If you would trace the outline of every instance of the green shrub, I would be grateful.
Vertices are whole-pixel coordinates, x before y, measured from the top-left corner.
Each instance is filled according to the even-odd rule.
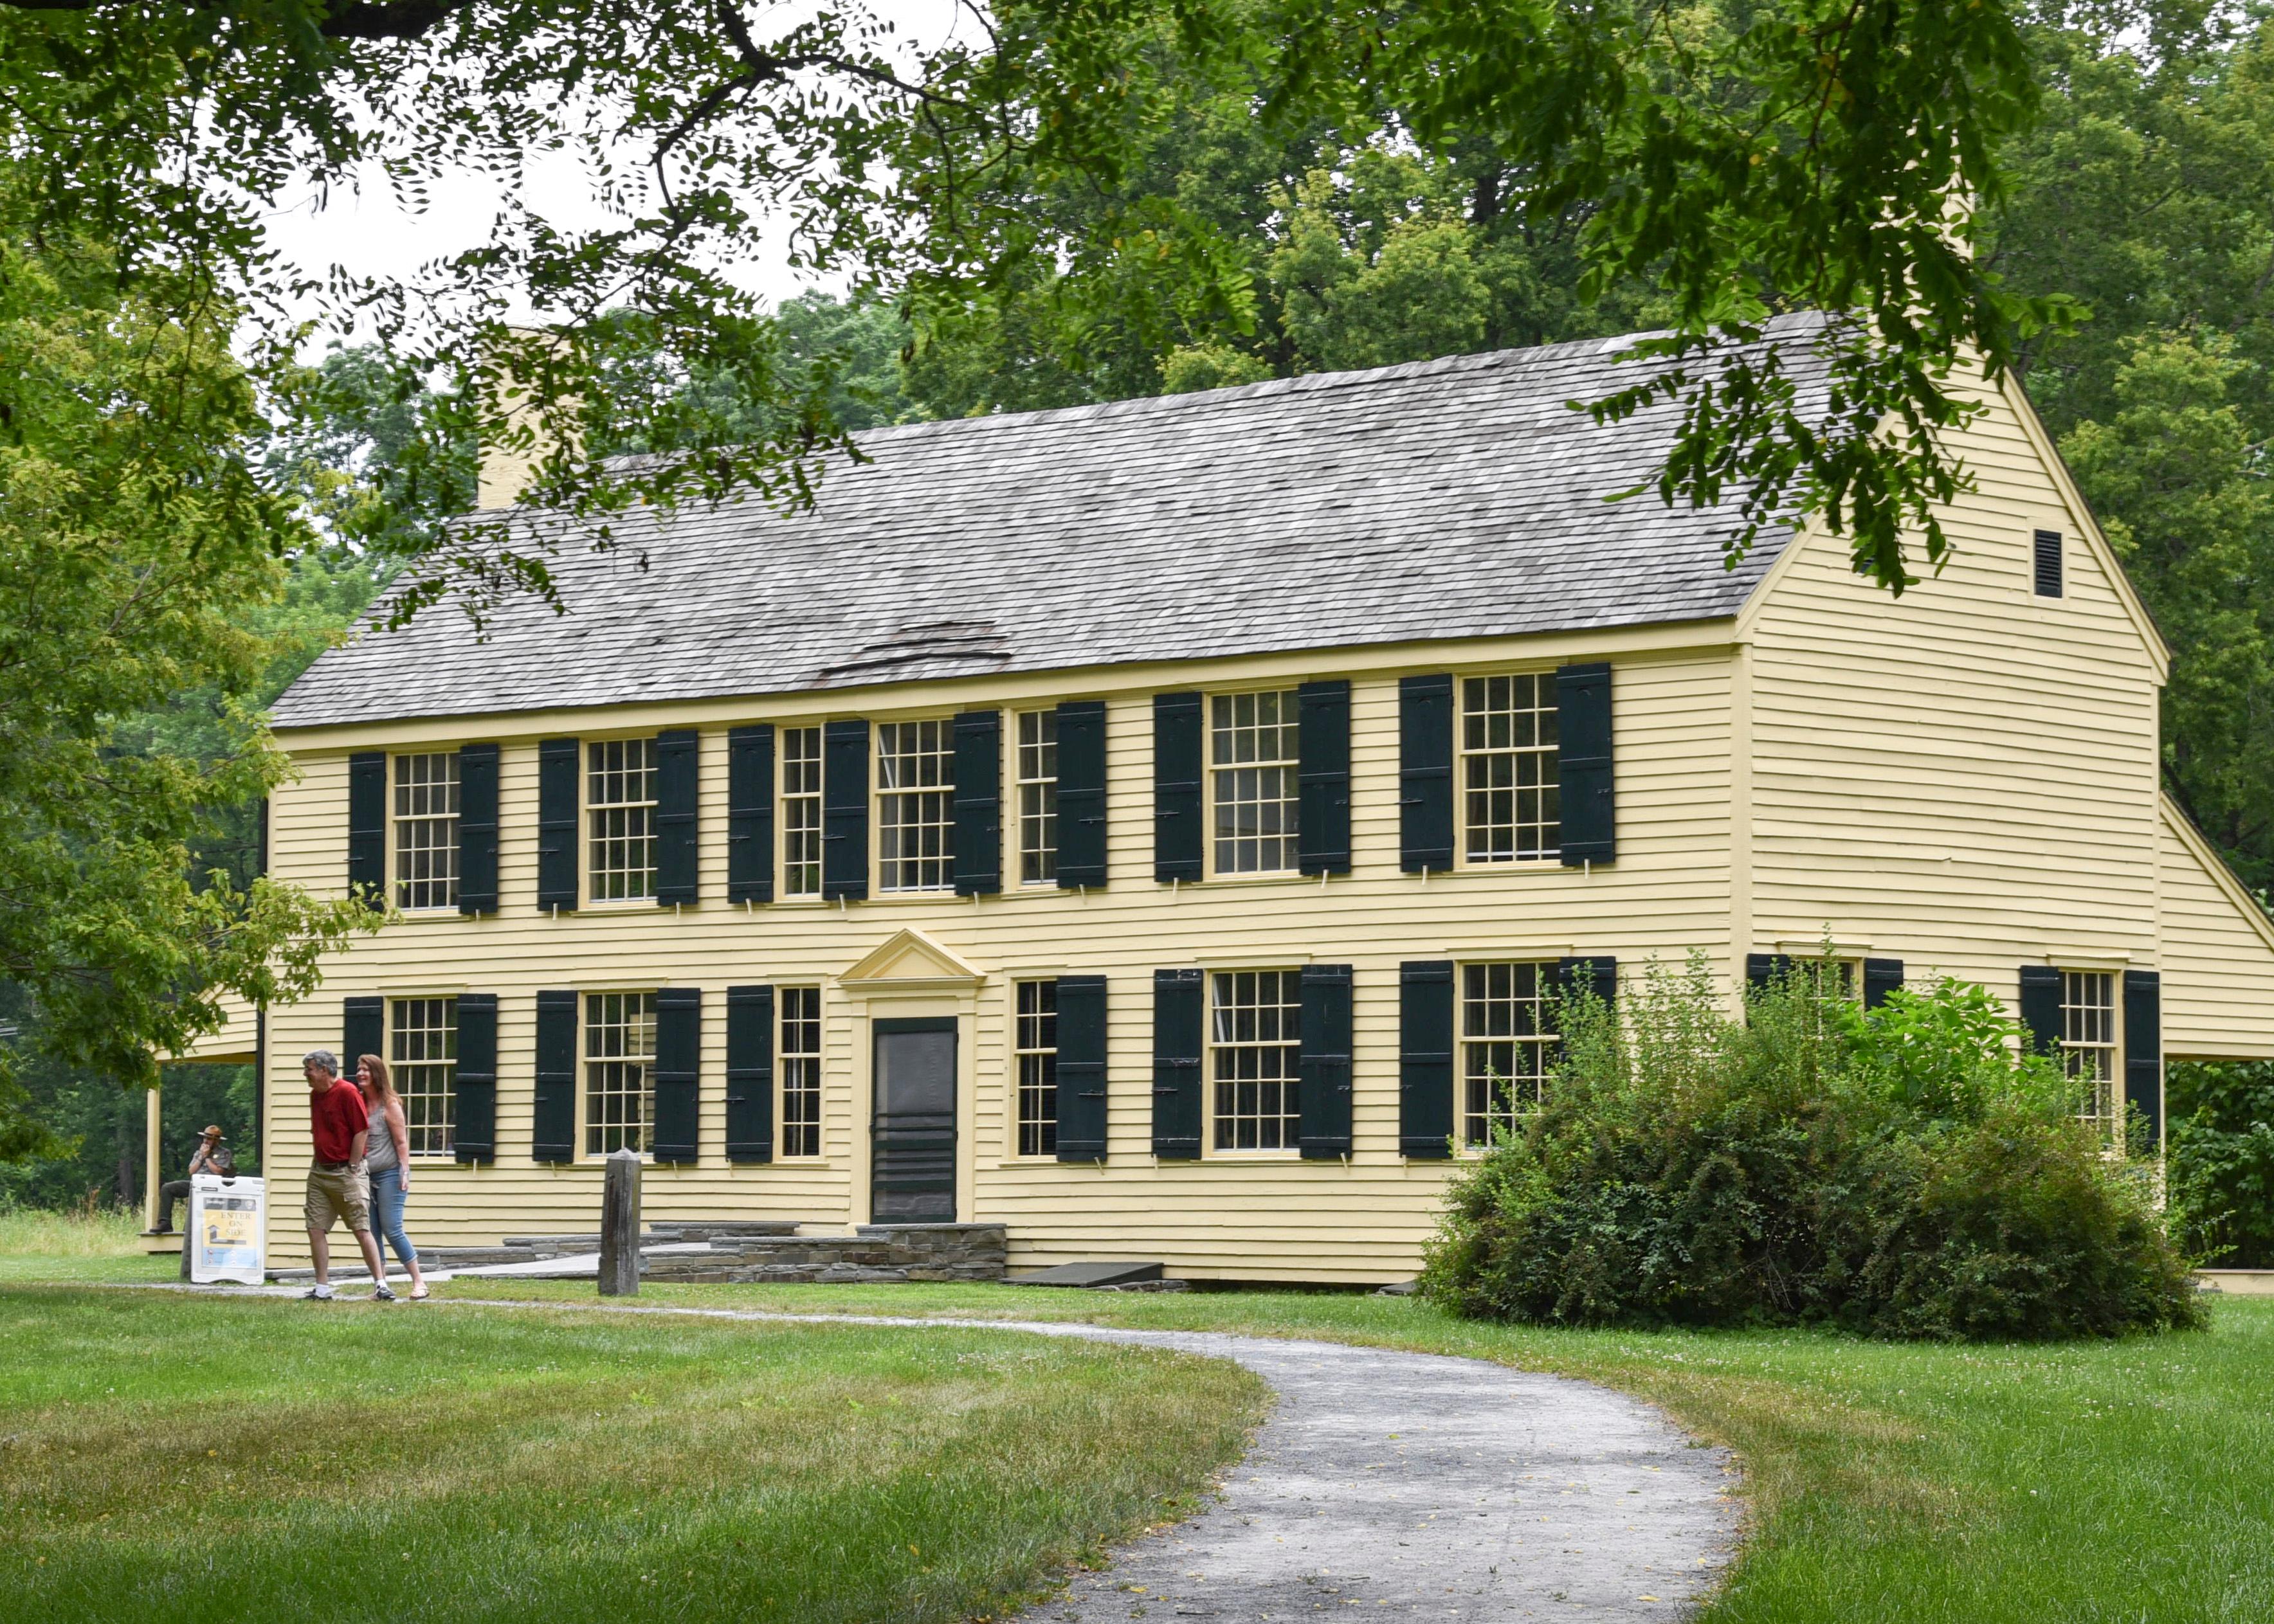
[[[2200,1262],[2236,1267],[2274,1268],[2274,1062],[2175,1064],[2169,1068],[2167,1092],[2171,1119],[2167,1159],[2171,1199],[2181,1242]]]
[[[1886,1337],[1986,1340],[2104,1335],[2202,1321],[2187,1270],[2152,1208],[2150,1180],[2105,1154],[2094,1132],[2070,1112],[2068,1085],[2051,1061],[2022,1054],[2018,1031],[1986,990],[1946,979],[1926,992],[1899,991],[1879,1011],[1815,994],[1838,967],[1811,962],[1750,999],[1744,1021],[1725,1015],[1702,959],[1677,976],[1653,967],[1613,1013],[1587,997],[1565,1004],[1563,1051],[1539,1109],[1457,1178],[1421,1281],[1426,1295],[1466,1315],[1569,1325],[1708,1326],[1826,1323]]]

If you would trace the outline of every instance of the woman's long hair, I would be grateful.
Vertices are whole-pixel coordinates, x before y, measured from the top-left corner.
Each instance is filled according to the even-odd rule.
[[[377,1055],[367,1054],[358,1056],[358,1064],[367,1069],[372,1083],[372,1094],[376,1103],[381,1108],[397,1098],[387,1062]]]

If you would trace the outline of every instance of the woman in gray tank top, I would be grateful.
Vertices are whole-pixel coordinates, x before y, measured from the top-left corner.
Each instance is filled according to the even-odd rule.
[[[385,1059],[374,1055],[363,1055],[358,1061],[356,1080],[365,1095],[373,1124],[366,1154],[374,1230],[380,1238],[381,1264],[389,1245],[410,1274],[412,1300],[424,1300],[429,1294],[420,1269],[417,1251],[404,1233],[403,1215],[410,1187],[406,1118]],[[383,1277],[378,1283],[378,1296],[389,1296]]]

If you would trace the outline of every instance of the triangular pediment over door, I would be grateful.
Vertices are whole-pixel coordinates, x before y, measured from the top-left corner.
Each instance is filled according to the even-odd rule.
[[[888,991],[931,988],[967,989],[986,980],[984,973],[924,933],[904,928],[840,974],[840,985],[848,991]]]

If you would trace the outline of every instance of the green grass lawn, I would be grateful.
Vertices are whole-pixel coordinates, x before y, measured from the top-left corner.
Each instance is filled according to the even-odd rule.
[[[748,1326],[693,1320],[210,1297],[14,1284],[0,1298],[0,1617],[48,1620],[953,1620],[1000,1611],[1102,1544],[1188,1513],[1268,1403],[1260,1382],[1225,1363],[979,1331]]]
[[[178,1252],[160,1258],[147,1255],[138,1215],[109,1209],[89,1213],[17,1209],[0,1212],[0,1282],[72,1280],[120,1282],[174,1279],[178,1274]]]
[[[1751,1538],[1709,1624],[2082,1624],[2089,1620],[2263,1621],[2274,1616],[2274,1300],[2222,1301],[2210,1331],[2103,1344],[1956,1348],[1880,1344],[1818,1333],[1623,1334],[1550,1331],[1464,1323],[1407,1298],[1299,1293],[1109,1295],[1002,1287],[776,1288],[657,1285],[644,1288],[642,1301],[792,1311],[973,1314],[1297,1335],[1479,1357],[1592,1379],[1655,1400],[1691,1432],[1733,1446],[1746,1465]],[[591,1287],[468,1282],[437,1289],[456,1295],[589,1297]]]

